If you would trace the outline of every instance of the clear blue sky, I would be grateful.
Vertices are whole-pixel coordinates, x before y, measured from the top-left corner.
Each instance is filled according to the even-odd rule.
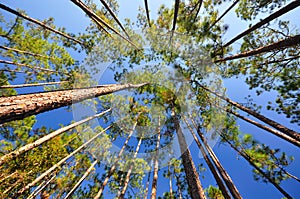
[[[83,32],[89,21],[84,14],[69,1],[57,0],[34,0],[20,1],[2,0],[2,3],[13,8],[19,8],[26,11],[29,16],[39,19],[43,19],[54,16],[56,25],[66,27],[67,32],[77,33],[78,32]],[[282,195],[271,185],[255,182],[252,176],[251,167],[241,158],[237,159],[237,154],[229,147],[222,145],[216,145],[214,149],[221,162],[229,173],[243,197],[248,199],[261,198],[282,198]],[[255,127],[240,121],[238,123],[243,132],[253,134],[256,139],[273,147],[280,148],[289,155],[293,155],[295,159],[294,163],[289,167],[289,171],[295,175],[300,177],[300,154],[297,148]],[[247,85],[244,83],[242,78],[236,79],[225,80],[224,84],[227,89],[227,95],[238,102],[245,102],[244,98],[250,93],[258,104],[265,105],[268,100],[276,98],[273,92],[267,93],[255,98],[255,92],[250,92]],[[38,115],[36,127],[42,125],[50,126],[55,129],[58,128],[58,123],[68,124],[72,119],[72,114],[64,112],[64,108]],[[225,37],[227,41],[247,27],[248,23],[236,22],[235,14],[231,11],[224,19],[229,26],[229,30]],[[131,0],[125,1],[121,0],[119,17],[122,19],[126,17],[134,18],[137,12],[138,4],[143,6],[143,1],[135,1]],[[295,198],[300,198],[300,186],[294,180],[288,180],[281,185]],[[299,126],[291,125],[282,115],[278,115],[270,111],[262,110],[263,114],[283,124],[292,128],[299,132]],[[151,18],[155,17],[155,10],[157,10],[159,4],[164,3],[170,6],[171,0],[163,1],[154,0],[149,2],[151,13]],[[300,13],[300,9],[296,9],[286,16],[294,25],[299,25]],[[207,177],[201,180],[205,188],[212,183],[212,178],[208,170],[203,174]],[[162,187],[167,184],[159,180],[160,185],[158,191],[160,195],[163,191]],[[14,16],[1,10],[5,17],[11,18]],[[84,56],[71,52],[77,59],[82,59]],[[197,152],[194,143],[190,148],[195,154]],[[203,160],[197,160],[197,154],[194,159],[196,163],[203,162]],[[22,83],[22,79],[19,78],[17,83]],[[27,92],[31,90],[24,90]]]

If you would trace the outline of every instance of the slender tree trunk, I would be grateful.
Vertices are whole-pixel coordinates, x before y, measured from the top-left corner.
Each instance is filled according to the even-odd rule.
[[[221,95],[213,91],[208,88],[201,85],[199,85],[200,87],[209,92],[226,101],[232,105],[240,109],[240,110],[244,111],[258,119],[271,126],[285,134],[296,139],[298,141],[300,141],[300,134],[278,123],[256,112],[236,102],[232,101],[232,100]]]
[[[119,153],[116,159],[113,164],[113,165],[110,169],[106,177],[103,181],[98,192],[94,198],[95,199],[99,199],[101,197],[102,193],[110,178],[114,172],[117,166],[118,162],[119,162],[124,151],[130,139],[133,134],[134,131],[137,124],[137,122],[136,121],[132,129],[126,139],[124,144]]]
[[[25,64],[13,62],[4,60],[0,60],[0,63],[8,64],[13,65],[24,67],[34,70],[39,70],[51,73],[57,73],[58,71],[53,70],[45,68],[37,67],[30,66]]]
[[[160,119],[159,117],[158,123],[157,134],[157,138],[155,151],[154,164],[153,178],[152,182],[151,199],[156,199],[157,189],[158,174],[159,166],[159,160],[158,162],[159,154],[159,149],[161,136],[160,127]]]
[[[197,126],[194,120],[192,119],[192,124],[193,122],[194,127],[197,131],[198,134],[206,149],[208,153],[214,164],[219,172],[221,176],[228,188],[233,198],[238,199],[242,199],[242,197],[233,182],[229,175],[224,168],[213,151],[212,149],[207,142],[206,138],[203,135],[197,127]],[[190,115],[190,118],[193,118],[191,117]]]
[[[46,188],[46,186],[47,186],[55,179],[56,175],[53,175],[49,180],[45,181],[42,183],[41,184],[42,186],[39,185],[34,191],[34,192],[31,193],[30,196],[29,195],[27,199],[31,199],[35,198],[38,194]]]
[[[289,4],[282,8],[276,12],[272,14],[266,18],[262,20],[248,29],[237,36],[224,45],[223,47],[226,47],[230,45],[244,36],[259,28],[268,23],[274,19],[275,19],[281,16],[298,7],[299,5],[300,7],[300,1],[298,0],[294,0],[296,1],[293,1]]]
[[[179,195],[179,199],[182,199],[182,192],[179,178],[175,173],[175,172],[174,170],[175,179],[176,177],[177,190]]]
[[[282,188],[271,178],[263,171],[257,166],[256,166],[248,155],[241,151],[236,147],[224,136],[220,133],[219,134],[222,138],[224,140],[239,154],[252,166],[264,177],[272,184],[288,199],[292,199],[294,197],[292,197]]]
[[[0,89],[15,88],[33,87],[39,86],[52,85],[60,85],[66,83],[68,83],[68,81],[62,81],[58,82],[53,82],[37,83],[28,84],[12,85],[6,85],[0,86]]]
[[[114,19],[116,21],[120,27],[124,32],[128,38],[129,40],[130,38],[126,30],[122,24],[119,20],[118,18],[110,8],[108,4],[107,4],[105,0],[100,0],[103,5],[108,11]]]
[[[125,40],[132,45],[137,49],[138,49],[138,47],[128,39],[122,35],[116,30],[108,24],[102,19],[97,15],[82,2],[83,1],[77,0],[70,0],[88,15],[88,16],[94,20],[96,20],[105,26],[110,30],[112,31],[123,39]]]
[[[176,28],[176,26],[178,14],[180,2],[180,0],[175,0],[174,11],[173,24],[172,28],[172,32],[174,32]]]
[[[112,110],[110,109],[107,110],[95,115],[84,119],[69,125],[61,128],[39,139],[20,148],[5,155],[0,158],[0,166],[2,165],[10,159],[15,158],[24,153],[35,148],[59,135],[77,126],[87,122],[91,120],[99,117]]]
[[[243,120],[256,126],[273,134],[289,142],[289,143],[293,144],[298,147],[300,147],[300,141],[297,140],[281,132],[267,126],[261,124],[255,121],[241,115],[233,111],[228,109],[225,109],[221,108],[225,111],[236,116],[237,117]]]
[[[91,172],[95,166],[98,162],[98,160],[95,160],[92,164],[80,179],[69,192],[65,197],[64,199],[66,199],[70,197],[81,184],[85,179]]]
[[[240,0],[235,0],[231,5],[231,6],[227,8],[223,14],[217,19],[216,20],[208,29],[208,31],[217,23],[232,9],[239,1]]]
[[[150,179],[151,169],[150,170],[150,171],[149,171],[146,184],[145,189],[144,199],[147,199],[148,198],[149,188],[150,183]],[[153,159],[152,159],[150,164],[150,168],[153,168],[152,167],[153,163]]]
[[[172,182],[172,178],[170,174],[171,170],[170,169],[170,161],[168,164],[168,169],[169,181],[169,185],[170,199],[173,199],[173,193]]]
[[[125,195],[126,192],[129,184],[131,174],[133,167],[134,163],[133,165],[133,162],[132,162],[125,178],[124,186],[123,187],[119,197],[117,198],[124,199]],[[133,161],[136,159],[138,153],[143,139],[141,138],[140,138],[135,151],[133,158],[130,160]]]
[[[151,26],[151,24],[149,12],[148,4],[147,0],[144,0],[144,2],[146,13],[147,19],[149,26],[150,28]]]
[[[215,63],[231,60],[240,58],[252,56],[260,54],[265,52],[269,52],[273,50],[280,49],[288,47],[292,47],[300,44],[300,35],[295,35],[283,40],[278,41],[268,45],[260,47],[256,49],[245,52],[231,56],[216,60]]]
[[[172,111],[173,119],[178,139],[182,156],[181,155],[183,165],[186,175],[186,177],[188,184],[190,195],[192,199],[206,199],[205,194],[200,181],[199,178],[196,168],[193,162],[191,154],[189,150],[180,126],[178,119],[177,119],[174,111]]]
[[[85,143],[79,147],[67,156],[54,165],[46,171],[43,173],[37,178],[30,183],[28,184],[17,192],[13,197],[14,198],[16,198],[32,187],[36,185],[39,182],[45,177],[54,171],[66,161],[71,157],[77,153],[88,145],[98,137],[104,132],[108,130],[108,129],[112,127],[110,126],[104,129],[104,130],[97,134]]]
[[[12,173],[7,176],[3,177],[5,178],[0,179],[0,183],[1,183],[7,179],[10,178],[18,173],[18,171],[16,171]]]
[[[64,33],[54,29],[49,26],[45,25],[46,24],[23,14],[6,6],[5,5],[0,3],[0,8],[9,12],[15,15],[27,20],[40,26],[55,33],[73,41],[81,45],[84,45],[84,43]]]
[[[198,3],[199,5],[196,13],[194,18],[193,22],[195,22],[199,13],[202,6],[203,0],[199,0]]]
[[[231,198],[227,190],[225,185],[222,180],[220,175],[209,158],[204,148],[197,137],[189,123],[187,121],[185,117],[183,115],[183,118],[189,129],[194,138],[195,141],[199,148],[204,159],[213,175],[225,199],[231,199]]]
[[[4,49],[8,51],[11,51],[24,54],[30,55],[36,57],[40,57],[48,59],[56,59],[53,57],[51,57],[43,55],[30,52],[17,49],[13,48],[12,48],[5,46],[0,45],[0,48]]]
[[[51,110],[66,106],[88,99],[108,94],[126,89],[133,88],[137,88],[147,84],[137,84],[139,85],[128,84],[120,85],[116,84],[104,86],[99,86],[92,88],[70,89],[67,90],[53,91],[38,93],[26,94],[14,96],[4,97],[0,97],[0,124],[3,123],[15,120],[22,119],[29,116],[34,115]]]

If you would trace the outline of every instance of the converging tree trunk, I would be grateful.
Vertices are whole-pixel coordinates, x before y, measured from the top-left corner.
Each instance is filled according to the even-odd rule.
[[[19,95],[15,96],[3,97],[0,98],[0,124],[11,121],[25,118],[32,115],[36,115],[43,112],[56,109],[62,107],[66,106],[88,99],[108,94],[126,89],[133,88],[137,88],[147,84],[144,83],[135,85],[131,84],[126,84],[122,85],[116,84],[86,88],[73,89],[54,91],[45,92],[28,94]]]
[[[144,0],[144,2],[146,13],[148,24],[150,28],[151,26],[151,24],[149,12],[148,4],[147,0]]]
[[[68,81],[62,81],[58,82],[52,82],[36,83],[28,84],[12,85],[6,85],[0,86],[0,89],[15,88],[33,87],[41,86],[54,85],[60,85],[66,83],[68,83]]]
[[[296,1],[293,1],[289,4],[272,14],[266,18],[262,20],[237,36],[224,45],[223,47],[226,47],[230,45],[244,36],[259,28],[268,23],[274,19],[278,18],[279,17],[300,6],[300,1],[298,0],[294,0]]]
[[[12,65],[23,67],[24,67],[28,68],[32,70],[37,70],[44,71],[48,73],[58,73],[58,71],[53,70],[45,68],[38,67],[36,66],[32,66],[25,64],[13,62],[12,61],[0,60],[0,63]]]
[[[158,121],[157,136],[157,138],[155,151],[154,164],[153,178],[152,182],[151,199],[156,199],[157,189],[158,174],[159,160],[158,162],[159,154],[160,138],[161,138],[160,127],[160,117]]]
[[[200,85],[199,85],[200,87],[209,92],[226,101],[232,105],[249,114],[260,120],[269,125],[291,137],[297,139],[295,140],[300,141],[300,134],[278,123],[256,112],[236,102],[215,92],[204,86]]]
[[[69,125],[61,128],[35,141],[24,146],[5,155],[1,157],[0,158],[0,166],[2,165],[10,159],[15,158],[24,153],[35,148],[59,135],[77,126],[87,122],[91,120],[101,116],[110,111],[112,110],[110,109],[107,110],[93,116],[88,117],[84,119]]]

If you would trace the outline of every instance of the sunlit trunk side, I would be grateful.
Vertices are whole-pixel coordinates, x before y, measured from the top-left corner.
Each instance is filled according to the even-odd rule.
[[[68,81],[62,81],[58,82],[50,82],[36,83],[28,84],[12,85],[4,85],[0,86],[0,89],[15,88],[33,87],[41,86],[54,85],[60,85],[66,83],[68,83]]]
[[[257,166],[254,163],[248,155],[241,151],[236,147],[224,136],[220,133],[219,134],[222,138],[224,140],[229,144],[231,148],[232,148],[240,155],[252,166],[265,178],[274,186],[275,186],[277,190],[279,190],[287,199],[291,199],[294,197],[292,197],[282,188],[281,188],[279,184],[278,184],[263,171]]]
[[[12,198],[17,198],[26,191],[30,189],[30,188],[34,186],[38,183],[45,177],[52,173],[53,172],[60,166],[66,162],[69,158],[76,154],[83,149],[98,137],[104,132],[108,130],[108,129],[112,127],[110,126],[104,129],[104,130],[97,134],[89,140],[83,144],[75,150],[72,152],[67,156],[54,165],[30,183],[28,184],[17,192]]]
[[[300,134],[278,123],[256,112],[236,102],[215,92],[204,86],[200,85],[199,85],[200,87],[209,92],[226,101],[232,105],[238,108],[243,111],[244,111],[258,119],[271,126],[285,134],[296,139],[298,141],[300,141]]]
[[[130,178],[134,163],[133,162],[136,158],[140,148],[143,138],[140,138],[135,151],[133,158],[132,158],[130,167],[127,173],[125,178],[124,185],[121,192],[119,197],[117,198],[124,199],[125,195],[126,192],[129,184]]]
[[[259,28],[268,23],[274,19],[275,19],[279,17],[284,14],[285,14],[294,9],[300,6],[300,1],[298,0],[294,0],[296,1],[293,1],[289,4],[272,14],[266,18],[262,20],[237,36],[224,45],[224,47],[226,47],[230,45],[244,36]]]
[[[56,175],[57,174],[53,175],[49,180],[42,181],[44,182],[42,183],[29,195],[27,199],[31,199],[35,198],[38,194],[46,188],[46,186],[47,186],[55,179]]]
[[[19,12],[8,7],[3,4],[0,3],[0,8],[9,12],[15,15],[27,20],[40,26],[50,31],[62,36],[75,42],[79,44],[84,46],[84,43],[60,31],[54,29],[42,22],[25,15]]]
[[[181,153],[182,154],[181,156],[182,162],[186,176],[187,184],[188,182],[189,192],[192,199],[204,199],[206,198],[204,190],[199,179],[199,177],[190,152],[184,136],[181,129],[179,122],[176,115],[174,111],[172,111],[173,119],[177,135]]]
[[[137,88],[147,84],[146,83],[134,85],[135,84],[127,84],[119,85],[121,84],[104,85],[95,87],[85,88],[71,89],[54,91],[34,93],[30,94],[25,94],[14,96],[4,97],[0,97],[0,124],[3,123],[15,120],[24,119],[24,118],[32,115],[36,115],[40,113],[70,105],[84,100],[89,99],[119,91],[131,88]]]
[[[93,116],[88,117],[84,119],[69,125],[61,128],[33,142],[26,145],[7,154],[1,157],[0,158],[0,166],[2,165],[9,160],[17,157],[24,153],[33,149],[48,141],[49,141],[57,136],[74,128],[77,126],[87,122],[91,120],[99,117],[112,110],[110,109],[107,110]]]
[[[200,142],[193,129],[186,119],[184,115],[183,118],[183,119],[187,125],[187,126],[189,129],[189,130],[193,136],[195,141],[199,148],[204,159],[213,175],[225,199],[231,199],[230,195],[227,190],[225,185],[222,180],[220,175],[209,158],[204,148]]]
[[[153,178],[152,182],[151,199],[156,199],[157,189],[158,174],[159,160],[158,162],[159,154],[159,149],[161,136],[160,127],[161,129],[160,123],[160,119],[159,117],[158,123],[157,134],[157,138],[155,151],[154,164]]]
[[[171,170],[170,172],[170,163],[169,161],[168,168],[169,182],[169,187],[170,199],[174,198],[173,197],[173,193],[172,182],[172,178],[170,174]]]
[[[225,111],[243,120],[256,126],[273,134],[289,142],[290,143],[296,145],[294,146],[300,147],[300,141],[296,140],[296,139],[289,136],[281,132],[264,125],[261,124],[255,121],[241,115],[236,112],[233,111],[229,109],[225,109],[221,108]]]
[[[153,159],[151,159],[150,168],[149,173],[148,171],[147,181],[145,186],[145,190],[144,199],[147,199],[148,197],[150,182],[150,177],[153,164]]]
[[[114,172],[117,166],[118,162],[119,162],[124,151],[130,139],[134,132],[135,128],[137,124],[137,122],[135,122],[132,129],[126,139],[116,159],[113,164],[113,165],[110,169],[107,175],[100,186],[100,188],[98,192],[94,198],[95,199],[99,199],[101,196],[105,187],[107,184],[110,178]]]
[[[197,132],[209,155],[215,166],[216,167],[230,192],[233,198],[238,199],[242,199],[242,197],[233,182],[231,178],[225,169],[220,162],[215,154],[212,149],[207,142],[206,138],[204,136],[200,130],[197,126],[195,122],[192,118],[191,116],[190,116],[192,123]]]
[[[219,59],[214,61],[216,63],[225,61],[232,60],[240,58],[248,57],[256,55],[274,50],[281,49],[288,47],[292,47],[300,44],[300,35],[294,35],[296,36],[291,36],[286,39],[281,40],[277,42],[275,42],[271,44],[260,47],[259,48],[244,52],[231,56]],[[300,4],[300,3],[298,0],[299,4]]]
[[[98,160],[95,160],[91,165],[86,171],[82,177],[80,179],[68,193],[65,197],[64,199],[66,199],[70,197],[81,184],[85,179],[91,172],[94,168],[95,166],[98,162]]]

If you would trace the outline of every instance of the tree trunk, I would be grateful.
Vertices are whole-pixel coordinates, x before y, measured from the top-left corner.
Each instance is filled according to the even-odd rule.
[[[159,149],[161,136],[160,129],[160,119],[159,117],[157,132],[157,138],[154,161],[154,168],[153,175],[152,186],[151,195],[151,199],[156,199],[157,189],[158,174],[159,160],[158,162],[159,153]]]
[[[99,199],[101,196],[104,189],[108,182],[108,181],[114,172],[121,157],[130,139],[133,134],[135,128],[137,124],[137,122],[136,121],[131,131],[127,137],[124,144],[119,153],[116,159],[113,164],[113,165],[110,169],[106,177],[103,181],[97,194],[94,198],[95,199]]]
[[[243,120],[256,126],[273,134],[287,141],[292,144],[293,144],[298,147],[300,147],[300,141],[298,141],[295,139],[283,133],[269,127],[261,124],[255,121],[241,115],[233,111],[228,109],[225,109],[221,108],[225,111],[236,116],[237,117]]]
[[[0,8],[9,12],[15,15],[27,20],[40,26],[55,33],[60,35],[77,43],[81,45],[84,45],[84,43],[64,33],[54,29],[49,26],[45,25],[44,23],[37,20],[29,17],[19,12],[8,7],[3,4],[0,3]]]
[[[183,165],[186,175],[186,177],[188,184],[190,195],[192,199],[206,199],[205,194],[200,181],[199,178],[196,168],[193,162],[191,154],[189,150],[183,134],[178,120],[175,115],[174,111],[172,111],[173,119],[178,139],[182,156],[181,155]]]
[[[174,173],[176,179],[177,189],[179,195],[179,199],[182,199],[182,192],[180,182],[179,177]]]
[[[58,85],[66,83],[68,83],[68,81],[62,81],[58,82],[52,82],[36,83],[28,84],[12,85],[6,85],[0,86],[0,89],[15,88],[33,87],[39,86],[52,85]]]
[[[209,92],[226,101],[232,105],[238,108],[243,111],[244,111],[258,119],[271,126],[285,134],[296,139],[298,141],[300,141],[300,134],[278,123],[248,108],[236,102],[235,102],[228,98],[224,97],[221,95],[213,91],[208,88],[201,85],[198,85],[202,88]]]
[[[238,199],[242,199],[242,197],[237,189],[229,175],[224,168],[211,148],[207,142],[205,138],[198,128],[194,120],[192,118],[192,124],[193,122],[194,127],[197,131],[198,134],[206,149],[215,166],[219,172],[221,176],[228,188],[233,198]],[[191,118],[193,117],[189,117]]]
[[[183,118],[189,129],[194,138],[195,141],[199,148],[204,159],[213,175],[225,199],[231,199],[231,198],[227,190],[225,185],[222,180],[220,175],[209,158],[204,148],[197,137],[189,123],[187,121],[185,117],[183,115]]]
[[[300,44],[300,35],[295,35],[283,40],[278,41],[268,45],[260,47],[256,49],[245,52],[231,56],[216,60],[215,59],[215,63],[231,60],[240,58],[252,56],[266,52],[270,52],[270,51],[284,48],[288,47],[292,47]],[[299,4],[300,4],[300,3],[298,0]]]
[[[176,26],[178,14],[180,2],[180,0],[175,0],[174,11],[173,24],[172,28],[172,32],[174,32],[176,28]]]
[[[170,172],[170,163],[169,161],[168,168],[169,182],[169,187],[170,199],[173,199],[173,193],[172,182],[172,178],[170,174],[171,170]]]
[[[274,19],[278,18],[279,17],[284,14],[285,14],[294,9],[300,6],[300,2],[299,0],[295,0],[286,6],[282,8],[276,12],[272,14],[266,18],[262,20],[248,29],[237,36],[224,45],[223,47],[226,47],[230,45],[244,36],[259,28],[268,23]]]
[[[146,184],[145,189],[144,199],[147,199],[149,190],[150,178],[151,170],[150,168],[150,171],[149,171]],[[150,167],[151,169],[153,164],[153,159],[152,158],[150,165]]]
[[[39,70],[44,71],[50,73],[58,73],[58,71],[53,70],[45,68],[30,66],[25,64],[13,62],[4,60],[0,60],[0,63],[8,64],[13,65],[24,67],[34,70]]]
[[[52,180],[54,180],[56,176],[56,174],[52,176],[49,180],[45,181],[38,186],[28,197],[27,199],[31,199],[35,198],[38,194],[46,188],[46,186],[52,182]]]
[[[147,0],[144,0],[144,2],[146,13],[147,18],[149,26],[150,28],[151,26],[151,24],[149,12],[148,4]]]
[[[252,162],[250,157],[246,154],[241,151],[237,148],[228,140],[221,134],[219,134],[222,138],[223,139],[239,154],[252,166],[263,176],[272,184],[288,199],[292,199],[292,197],[282,188],[272,179],[257,166]]]
[[[98,160],[95,160],[92,164],[80,179],[69,192],[65,197],[64,199],[66,199],[70,197],[81,184],[85,179],[91,172],[95,166],[98,162]]]
[[[235,0],[231,5],[231,6],[227,8],[223,14],[217,19],[216,20],[208,29],[208,31],[217,23],[232,9],[239,1],[240,0]]]
[[[110,111],[112,110],[110,109],[107,110],[102,112],[98,114],[94,115],[69,125],[61,128],[39,139],[20,148],[5,155],[0,158],[0,166],[2,165],[10,159],[15,158],[24,153],[35,148],[59,135],[77,126],[87,122],[91,120],[101,116]]]
[[[99,22],[105,26],[110,30],[112,31],[123,39],[125,40],[132,45],[137,49],[138,49],[138,47],[128,39],[122,35],[116,30],[108,24],[96,14],[83,3],[82,1],[78,0],[71,0],[71,1],[87,14],[91,19],[95,21],[95,20]]]
[[[55,91],[44,92],[40,93],[24,94],[15,96],[3,97],[0,98],[0,124],[3,123],[15,120],[22,119],[29,116],[38,114],[47,111],[70,105],[84,100],[112,93],[118,91],[130,88],[137,88],[147,84],[140,84],[136,85],[130,84],[119,85],[114,83],[113,85],[99,86],[91,88],[72,89]]]
[[[104,129],[104,130],[97,134],[85,143],[79,147],[67,156],[54,165],[46,171],[40,175],[40,176],[30,183],[28,184],[17,192],[13,197],[13,198],[17,198],[26,191],[30,189],[30,188],[34,186],[39,182],[45,177],[50,174],[56,169],[63,164],[67,160],[74,155],[91,143],[93,141],[104,132],[108,130],[108,129],[112,127],[110,126]]]
[[[129,40],[130,38],[126,30],[122,24],[119,20],[118,18],[110,8],[108,4],[107,4],[105,0],[100,0],[103,5],[108,11],[120,27],[124,32],[128,38]]]
[[[133,165],[133,162],[132,162],[125,178],[125,180],[123,188],[119,197],[117,198],[124,199],[126,191],[128,187],[130,179],[131,174],[133,167],[134,163]],[[140,138],[135,151],[133,158],[130,160],[133,161],[136,159],[138,153],[143,139],[141,138]]]

